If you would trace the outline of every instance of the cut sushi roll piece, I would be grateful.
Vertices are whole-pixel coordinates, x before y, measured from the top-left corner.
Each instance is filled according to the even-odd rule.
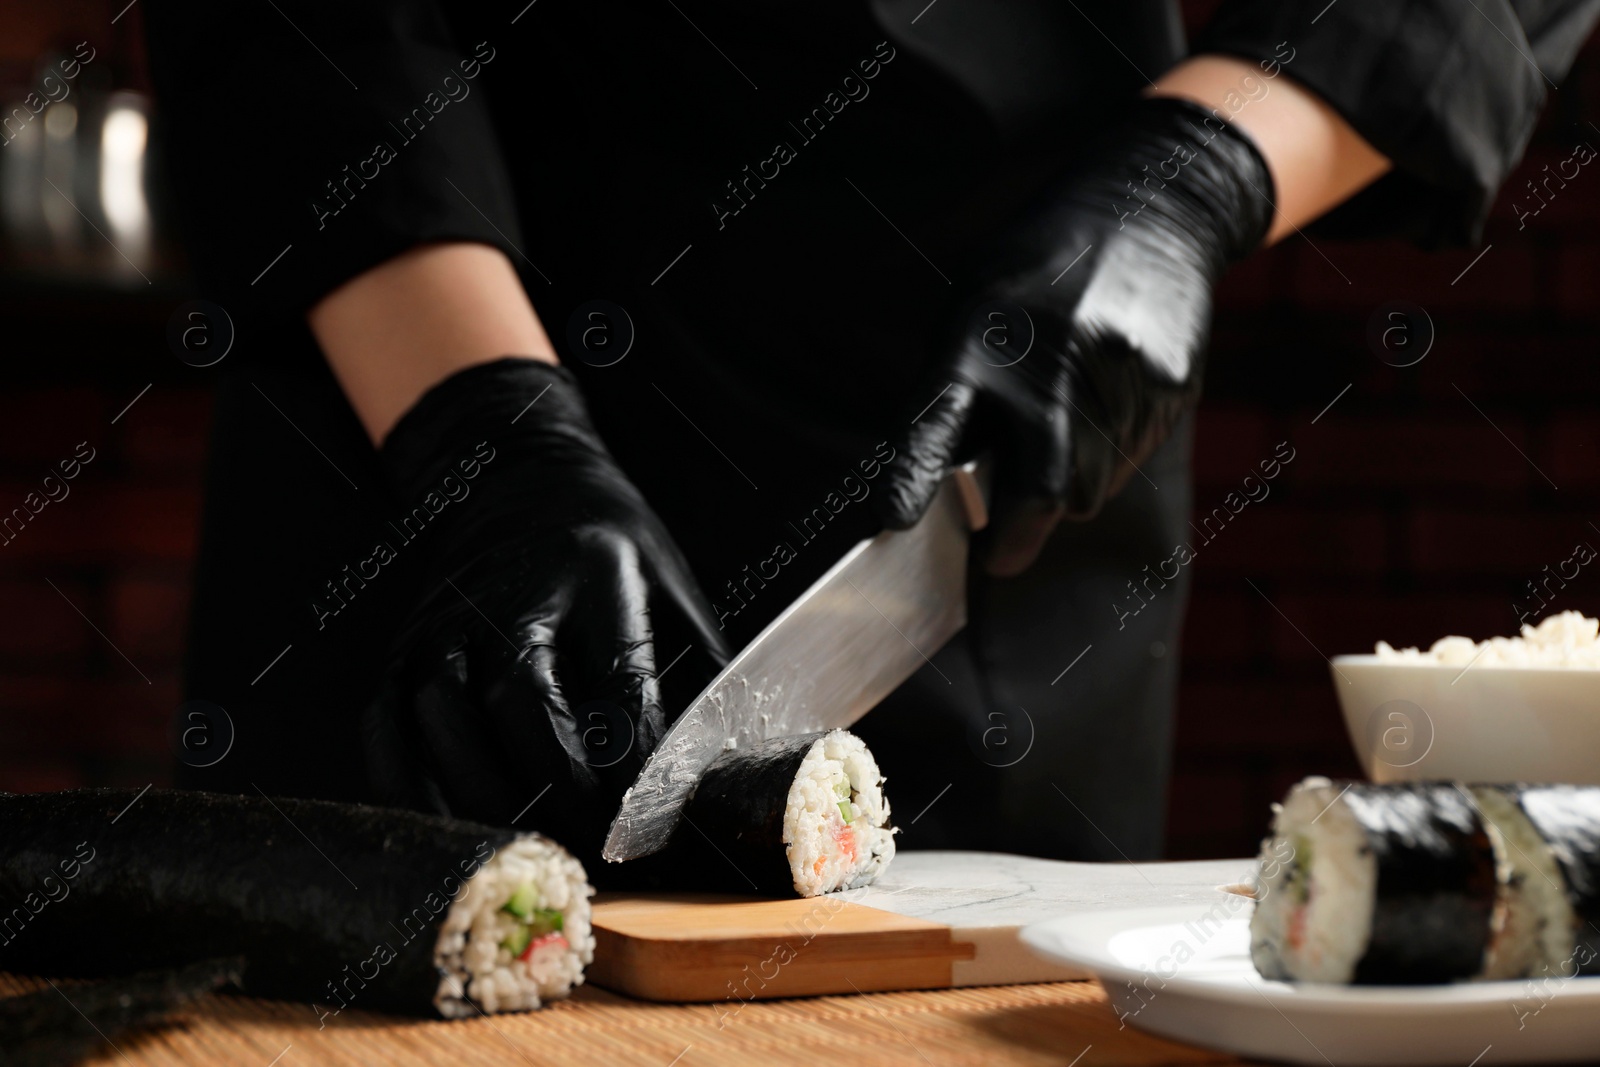
[[[1600,788],[1572,786],[1465,785],[1446,783],[1344,786],[1315,777],[1299,784],[1276,810],[1272,837],[1264,842],[1251,929],[1253,961],[1266,977],[1313,982],[1405,982],[1563,977],[1600,972]],[[1492,858],[1492,896],[1485,910],[1484,841]],[[1481,956],[1472,967],[1473,944],[1481,939]]]
[[[1600,787],[1561,785],[1522,786],[1515,790],[1517,805],[1545,845],[1551,862],[1559,869],[1566,907],[1552,907],[1550,912],[1551,940],[1559,936],[1566,950],[1548,970],[1536,974],[1600,974]]]
[[[1474,786],[1470,790],[1485,824],[1496,856],[1497,901],[1491,922],[1490,939],[1480,977],[1490,980],[1512,979],[1553,975],[1573,955],[1575,916],[1568,899],[1563,873],[1540,831],[1522,810],[1518,786]]]
[[[324,1026],[347,1007],[449,1017],[530,1009],[571,992],[593,955],[589,897],[593,894],[579,861],[544,837],[417,813],[332,802],[155,790],[85,790],[20,796],[0,794],[0,907],[0,970],[56,976],[113,977],[227,955],[244,958],[243,987],[249,994],[309,1002]]]
[[[1256,968],[1266,978],[1323,983],[1409,984],[1446,982],[1478,976],[1482,970],[1497,902],[1496,856],[1471,794],[1451,784],[1429,783],[1382,786],[1307,778],[1275,810],[1271,837],[1264,842],[1256,908],[1251,920],[1251,953]]]
[[[701,777],[686,812],[686,820],[718,849],[759,890],[811,896],[870,884],[887,868],[895,849],[881,772],[865,743],[845,730],[777,738],[722,753]]]

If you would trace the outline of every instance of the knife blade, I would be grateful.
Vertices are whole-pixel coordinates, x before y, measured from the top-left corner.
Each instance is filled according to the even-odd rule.
[[[850,726],[920,668],[966,621],[966,572],[970,535],[986,523],[984,496],[972,463],[949,474],[927,512],[910,530],[884,532],[858,543],[746,646],[692,703],[666,734],[621,802],[602,852],[607,861],[620,862],[655,853],[667,844],[702,773],[724,749],[768,739]]]

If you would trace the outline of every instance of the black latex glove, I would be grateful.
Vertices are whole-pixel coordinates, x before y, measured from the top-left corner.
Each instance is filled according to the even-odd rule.
[[[564,369],[526,359],[507,359],[461,371],[427,393],[395,426],[380,453],[392,485],[405,508],[440,508],[417,541],[429,553],[422,599],[404,627],[380,692],[364,718],[369,777],[382,800],[504,825],[549,787],[524,825],[543,827],[579,853],[590,853],[667,723],[665,707],[679,712],[728,658],[713,615],[669,533],[599,441],[574,378]],[[671,665],[666,698],[656,674]]]
[[[910,412],[926,407],[904,433],[874,500],[878,516],[888,528],[905,528],[921,517],[951,463],[988,449],[994,454],[993,522],[984,561],[994,575],[1014,575],[1029,566],[1061,517],[1090,518],[1162,441],[1198,397],[1214,286],[1229,262],[1255,250],[1269,229],[1274,191],[1265,162],[1248,139],[1196,105],[1171,99],[1142,99],[1107,138],[1051,186],[1037,207],[998,236],[935,374],[916,392]]]

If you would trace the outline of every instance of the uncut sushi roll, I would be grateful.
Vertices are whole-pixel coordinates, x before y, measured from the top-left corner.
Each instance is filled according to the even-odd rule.
[[[1264,842],[1251,925],[1251,955],[1258,972],[1270,979],[1323,983],[1407,984],[1448,982],[1480,976],[1491,941],[1491,922],[1499,899],[1495,849],[1472,795],[1450,783],[1412,783],[1383,786],[1309,778],[1295,786],[1275,812],[1271,836]]]
[[[96,979],[172,967],[221,956],[242,956],[245,993],[309,1002],[324,1025],[346,1007],[449,1017],[530,1009],[571,992],[593,955],[588,884],[580,863],[545,837],[411,812],[331,802],[154,790],[99,789],[28,795],[0,794],[0,971]]]
[[[761,891],[792,893],[805,897],[871,884],[887,867],[895,851],[881,772],[863,741],[845,730],[777,738],[722,753],[701,777],[686,812],[686,819]]]

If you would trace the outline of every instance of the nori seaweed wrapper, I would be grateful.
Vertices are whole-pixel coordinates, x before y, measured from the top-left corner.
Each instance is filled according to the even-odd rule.
[[[225,955],[245,958],[244,991],[254,995],[431,1016],[440,976],[432,961],[438,928],[465,882],[517,832],[405,811],[319,801],[157,790],[99,789],[24,795],[0,794],[0,969],[20,973],[97,978],[175,967]]]
[[[1521,786],[1516,791],[1516,798],[1522,810],[1547,844],[1564,877],[1568,897],[1576,917],[1574,962],[1581,974],[1600,974],[1600,788],[1568,785]]]
[[[1352,980],[1362,984],[1435,984],[1473,977],[1480,972],[1490,936],[1490,919],[1497,895],[1493,848],[1472,799],[1462,790],[1450,783],[1414,783],[1383,785],[1353,783],[1343,795],[1346,806],[1365,831],[1377,864],[1376,896],[1369,943]]]
[[[738,870],[756,891],[792,895],[797,891],[782,834],[788,797],[805,756],[826,734],[819,733],[773,738],[721,753],[702,775],[684,815],[689,831],[680,828],[674,838],[681,848],[686,844],[698,851],[694,843],[683,839],[701,836]]]

